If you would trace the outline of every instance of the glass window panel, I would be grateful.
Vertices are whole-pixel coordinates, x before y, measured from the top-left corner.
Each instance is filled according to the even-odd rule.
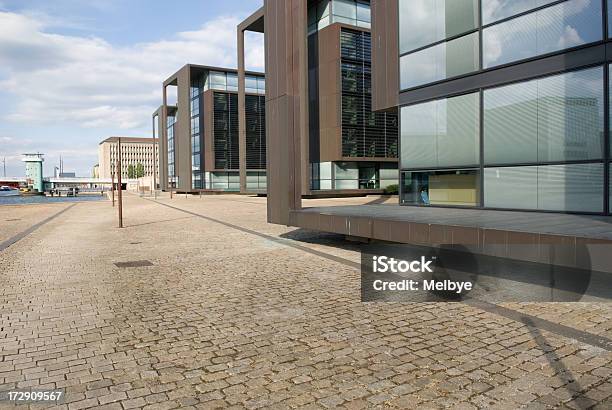
[[[317,7],[317,12],[318,20],[320,20],[325,17],[329,16],[330,12],[330,0],[322,0],[318,2]]]
[[[465,95],[401,108],[401,145],[402,149],[401,162],[402,168],[417,168],[477,165],[479,161],[479,93]]]
[[[318,24],[317,29],[320,30],[330,25],[330,16],[327,16],[319,20]]]
[[[610,38],[612,35],[612,0],[606,0],[608,1],[607,5],[608,15],[608,37]]]
[[[543,162],[599,159],[603,157],[604,140],[603,131],[604,125],[603,112],[604,108],[603,83],[603,71],[600,67],[593,69],[580,71],[547,78],[538,81],[538,161]]]
[[[557,0],[482,0],[482,13],[483,25],[487,25],[496,21],[507,18],[556,1]]]
[[[538,205],[537,198],[537,167],[533,166],[531,167],[486,168],[484,172],[484,206],[492,208],[536,209]]]
[[[570,0],[490,27],[483,29],[483,67],[487,68],[581,45],[601,40],[602,36],[601,19],[601,2],[597,0]]]
[[[442,100],[438,104],[437,163],[441,167],[473,165],[479,164],[479,117],[479,93],[475,93]]]
[[[245,88],[247,92],[251,92],[253,93],[257,92],[258,85],[257,82],[257,78],[252,76],[247,76],[245,79]]]
[[[485,164],[491,164],[564,161],[598,159],[603,158],[603,73],[601,68],[594,68],[488,90],[484,91],[484,136]]]
[[[574,164],[572,165],[564,165],[542,166],[538,167],[538,205],[540,210],[584,212],[603,212],[603,164]]]
[[[538,12],[538,24],[540,28],[538,31],[538,54],[544,54],[601,40],[603,36],[601,24],[602,19],[601,0],[572,0],[544,9]]]
[[[490,207],[559,211],[588,212],[601,212],[603,208],[603,164],[574,164],[572,165],[562,165],[492,168],[485,169],[485,206]]]
[[[343,23],[349,25],[356,25],[356,20],[348,17],[334,15],[333,19],[333,23]]]
[[[332,9],[334,16],[338,16],[353,20],[354,21],[357,17],[357,6],[355,0],[333,0]],[[337,21],[335,17],[333,21]]]
[[[400,52],[402,54],[457,35],[476,29],[478,21],[478,0],[399,0]]]
[[[478,33],[473,33],[445,43],[444,43],[401,57],[400,62],[400,76],[401,88],[405,89],[414,87],[469,73],[477,70],[479,63],[479,56]]]
[[[463,206],[477,206],[479,202],[479,172],[476,170],[451,170],[449,171],[407,172],[402,172],[402,203],[425,206],[430,205]]]
[[[336,180],[345,179],[350,179],[355,180],[359,179],[359,171],[355,163],[334,163],[335,169],[335,176]]]
[[[533,82],[529,82],[491,89],[484,91],[484,161],[488,164],[537,162],[537,88]],[[485,182],[488,176],[485,172]]]
[[[232,73],[228,73],[227,76],[227,85],[229,86],[233,86],[237,87],[238,85],[238,81],[237,74]]]
[[[370,5],[369,3],[361,2],[357,1],[357,19],[358,21],[367,22],[371,22],[371,12]]]
[[[417,168],[432,167],[436,166],[436,151],[437,123],[437,102],[435,101],[401,108],[401,168]]]
[[[227,85],[225,73],[221,72],[211,71],[209,74],[210,87],[214,89],[218,89],[225,90]]]
[[[259,77],[258,79],[257,77],[257,82],[258,90],[262,92],[265,92],[265,77]]]

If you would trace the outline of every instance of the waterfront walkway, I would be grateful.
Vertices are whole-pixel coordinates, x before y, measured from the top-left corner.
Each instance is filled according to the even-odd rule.
[[[127,194],[124,215],[126,229],[116,229],[116,210],[107,202],[0,207],[0,390],[15,388],[66,389],[66,403],[59,408],[76,409],[102,406],[109,409],[150,408],[327,408],[337,406],[352,408],[388,407],[405,408],[544,408],[548,407],[612,409],[612,352],[605,347],[612,339],[612,304],[510,304],[479,307],[461,303],[369,304],[360,303],[359,244],[346,243],[340,236],[266,224],[266,198],[231,195],[150,200]],[[307,200],[305,206],[356,205],[371,199]]]

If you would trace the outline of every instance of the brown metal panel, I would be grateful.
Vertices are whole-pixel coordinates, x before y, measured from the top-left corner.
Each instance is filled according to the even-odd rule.
[[[372,238],[379,240],[389,240],[390,225],[394,224],[393,222],[381,219],[376,218],[372,218]]]
[[[372,238],[373,234],[373,219],[369,218],[355,217],[349,217],[348,220],[348,235],[364,238]]]
[[[544,263],[571,267],[576,266],[576,238],[571,236],[555,235],[539,234],[539,262]]]
[[[508,232],[508,244],[507,253],[509,258],[528,261],[537,262],[539,259],[539,234],[519,232]]]
[[[483,245],[482,250],[485,255],[500,257],[507,257],[508,232],[499,230],[491,229],[484,229],[483,232]]]
[[[398,0],[371,0],[372,18],[372,97],[374,110],[385,110],[399,106],[399,37]]]
[[[213,135],[214,127],[214,102],[213,98],[214,92],[213,90],[206,90],[203,95],[204,130],[203,137],[204,159],[204,171],[212,172],[215,168],[214,147],[214,139]]]
[[[266,20],[265,40],[267,79],[266,102],[266,121],[268,157],[267,171],[268,181],[268,220],[273,223],[286,224],[290,222],[290,210],[301,209],[301,194],[303,183],[302,176],[309,177],[303,170],[308,168],[308,164],[304,162],[302,154],[307,134],[308,124],[307,92],[306,23],[306,0],[266,0],[264,4]]]
[[[318,88],[319,102],[319,158],[320,162],[336,161],[340,160],[342,153],[341,137],[342,131],[342,125],[341,62],[340,36],[342,25],[338,24],[333,24],[319,31],[317,35],[318,47],[318,72],[319,84]]]
[[[431,227],[427,224],[416,223],[412,223],[410,227],[410,233],[409,237],[411,243],[420,244],[430,244],[430,233],[429,228]]]

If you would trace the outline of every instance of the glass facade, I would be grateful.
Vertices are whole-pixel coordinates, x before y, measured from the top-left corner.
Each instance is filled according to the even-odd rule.
[[[456,206],[474,206],[478,205],[480,196],[479,192],[480,188],[479,175],[479,170],[471,170],[466,170],[408,171],[402,172],[402,192],[401,201],[405,204],[428,206],[433,205]]]
[[[479,143],[480,125],[480,101],[478,92],[470,94],[401,108],[401,145],[402,149],[401,158],[401,167],[405,169],[414,168],[428,168],[474,166],[478,166],[480,147]]]
[[[584,212],[592,212],[599,213],[603,212],[604,183],[604,169],[602,163],[551,165],[492,168],[485,168],[484,181],[484,199],[486,207],[557,211]]]
[[[400,32],[400,53],[403,54],[474,30],[478,27],[478,0],[399,0]]]
[[[176,118],[173,116],[167,116],[167,144],[168,150],[167,154],[168,158],[168,180],[169,184],[172,184],[176,176],[175,171],[175,143],[174,134]]]
[[[207,90],[212,90],[236,92],[238,91],[238,80],[237,73],[217,71],[212,70],[202,75],[200,82],[200,92],[203,92]],[[265,94],[265,79],[263,76],[245,75],[245,89],[246,93],[261,94],[261,95]]]
[[[482,0],[482,14],[483,24],[486,25],[521,14],[545,5],[556,2],[558,0]]]
[[[428,0],[399,0],[400,64],[400,88],[405,90],[519,61],[553,53],[602,40],[602,0],[569,0],[563,1],[539,0]]]
[[[484,91],[484,164],[528,163],[591,160],[602,160],[604,155],[604,102],[603,67],[583,70],[497,88]]]
[[[246,188],[249,190],[267,190],[267,179],[266,172],[247,171],[246,180]]]
[[[468,94],[407,106],[401,108],[401,137],[402,203],[416,205],[445,205],[589,213],[603,213],[606,184],[606,137],[604,121],[605,99],[604,67],[598,66],[492,88],[487,88]]]
[[[398,171],[396,165],[392,163],[360,162],[322,162],[320,163],[311,163],[311,189],[316,190],[347,190],[370,189],[384,189],[390,186],[398,183]]]
[[[191,128],[191,149],[192,159],[191,163],[192,167],[192,189],[203,189],[202,174],[202,152],[201,148],[202,144],[202,139],[200,131],[203,127],[200,122],[203,117],[201,114],[201,98],[204,87],[206,76],[204,75],[192,79],[190,90],[190,106]]]
[[[484,28],[483,33],[483,69],[554,52],[601,40],[602,36],[601,18],[602,13],[600,0],[570,0]]]
[[[266,146],[265,113],[265,97],[258,95],[245,95],[245,115],[246,137],[246,168],[252,170],[262,170],[266,169]]]
[[[238,114],[238,101],[237,94],[231,93],[215,92],[213,96],[213,144],[215,164],[213,168],[221,170],[239,169]]]
[[[204,172],[206,184],[205,183],[206,189],[228,191],[240,191],[240,181],[239,172]]]
[[[247,75],[245,77],[245,92],[255,94],[265,95],[265,77],[259,77]]]
[[[367,28],[371,28],[371,17],[370,4],[369,0],[317,0],[313,1],[309,1],[308,12],[308,33],[310,34],[322,29],[334,23],[342,23],[355,26]]]
[[[372,112],[371,81],[371,33],[342,29],[340,41],[341,56],[342,106],[342,157],[397,158],[398,133],[397,114],[393,113],[380,113]]]

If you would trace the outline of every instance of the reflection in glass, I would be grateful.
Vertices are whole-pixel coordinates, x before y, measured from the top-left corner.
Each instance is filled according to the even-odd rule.
[[[460,34],[476,29],[478,22],[478,0],[399,0],[400,54],[405,53]]]
[[[492,89],[484,90],[484,155],[486,164],[495,164],[586,160],[603,158],[603,113],[604,105],[602,68],[598,67]]]
[[[442,43],[411,54],[406,55],[400,58],[400,81],[402,89],[410,88],[469,73],[477,70],[479,65],[478,37],[478,33],[477,32],[443,43]]]
[[[601,2],[597,0],[571,0],[483,29],[483,68],[488,68],[569,48],[597,41],[602,40],[601,15]]]
[[[473,166],[479,164],[479,93],[474,93],[455,97],[401,108],[401,146],[402,150],[401,161],[401,167],[405,169],[410,168]]]
[[[482,13],[483,25],[487,25],[496,21],[511,17],[518,14],[555,2],[556,0],[482,0]]]
[[[479,203],[479,174],[477,170],[450,170],[448,171],[402,172],[402,203],[407,204],[427,206],[432,205],[461,206],[477,206]]]
[[[580,212],[603,212],[603,164],[594,164],[582,164],[492,168],[485,169],[484,185],[485,201],[485,207],[525,209],[557,211]]]

